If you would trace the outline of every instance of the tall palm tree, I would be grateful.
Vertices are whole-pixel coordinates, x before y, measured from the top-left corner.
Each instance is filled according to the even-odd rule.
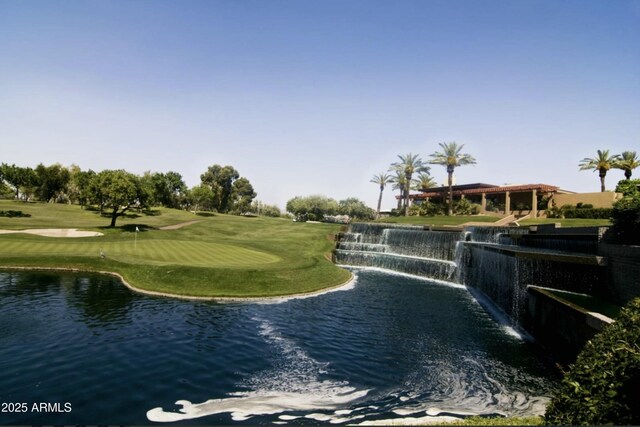
[[[414,173],[422,173],[420,172],[428,173],[430,169],[417,154],[409,153],[405,155],[398,155],[400,162],[392,163],[390,170],[394,170],[401,174],[403,173],[405,178],[404,203],[405,216],[408,216],[410,186],[412,179]]]
[[[613,167],[624,170],[624,174],[627,180],[631,179],[632,174],[632,170],[640,166],[640,160],[637,156],[637,153],[634,151],[623,151],[617,163]]]
[[[374,175],[370,182],[379,185],[380,191],[377,207],[377,218],[379,218],[380,214],[383,191],[387,183],[391,182],[392,176],[387,174],[385,172]]]
[[[399,170],[395,170],[395,175],[391,177],[390,182],[393,183],[392,189],[400,191],[400,199],[398,199],[397,208],[399,210],[401,209],[404,202],[405,197],[404,197],[406,189],[406,183],[405,185],[406,179],[404,173]]]
[[[601,184],[601,192],[605,192],[605,178],[607,171],[616,165],[619,159],[619,155],[610,155],[608,150],[597,150],[597,156],[593,158],[584,158],[579,164],[580,170],[590,170],[599,171],[599,175]]]
[[[448,215],[453,215],[453,199],[452,195],[453,177],[453,173],[456,167],[472,164],[476,164],[475,158],[468,154],[460,153],[465,144],[458,146],[456,142],[451,142],[449,143],[439,143],[439,145],[442,149],[442,152],[435,152],[429,156],[433,159],[428,163],[432,164],[436,164],[445,166],[448,174],[448,185],[449,189],[448,194]]]

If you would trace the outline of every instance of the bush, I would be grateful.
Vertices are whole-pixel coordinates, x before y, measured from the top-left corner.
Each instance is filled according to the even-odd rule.
[[[6,217],[10,218],[19,217],[28,217],[32,216],[30,214],[26,214],[21,211],[11,210],[7,210],[9,211],[0,211],[0,217]]]
[[[554,394],[545,414],[545,422],[549,425],[601,425],[605,424],[624,425],[640,425],[640,349],[640,298],[636,298],[622,310],[618,319],[589,341],[562,380],[559,387]]]
[[[480,206],[472,203],[468,199],[464,198],[454,202],[454,206],[453,208],[454,214],[459,215],[469,215],[478,214],[480,211]]]
[[[612,208],[586,208],[584,207],[580,208],[576,207],[576,208],[567,209],[563,209],[564,218],[571,218],[594,219],[607,219],[611,218],[612,212]]]
[[[639,186],[640,188],[640,179],[628,180],[625,179],[618,182],[618,183],[614,192],[621,193],[625,196],[632,196],[636,194],[640,193]]]
[[[619,242],[629,244],[640,244],[640,193],[631,196],[627,196],[620,200],[614,203],[612,211],[611,218],[613,225],[613,232]]]

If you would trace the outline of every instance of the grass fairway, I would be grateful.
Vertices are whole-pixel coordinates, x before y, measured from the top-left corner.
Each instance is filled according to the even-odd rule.
[[[326,257],[333,247],[331,236],[339,229],[338,225],[294,223],[286,220],[269,218],[250,218],[224,215],[198,216],[188,212],[166,209],[156,209],[149,215],[134,213],[118,220],[118,228],[108,228],[109,220],[96,212],[83,210],[76,206],[0,201],[0,210],[19,210],[31,217],[0,218],[0,229],[59,228],[77,228],[102,232],[105,236],[80,238],[57,238],[18,234],[0,235],[0,267],[14,266],[60,268],[73,268],[91,271],[107,271],[120,274],[128,283],[142,290],[185,296],[208,297],[263,297],[312,292],[343,283],[349,279],[350,273],[333,265]],[[159,228],[196,219],[201,221],[179,229],[163,230]],[[103,260],[100,256],[100,249],[107,255]],[[141,230],[136,237],[135,226]]]

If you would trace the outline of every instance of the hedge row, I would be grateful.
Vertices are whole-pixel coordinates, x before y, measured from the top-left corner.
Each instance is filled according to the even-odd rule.
[[[571,208],[563,210],[563,214],[565,218],[597,219],[609,219],[612,214],[612,208]]]

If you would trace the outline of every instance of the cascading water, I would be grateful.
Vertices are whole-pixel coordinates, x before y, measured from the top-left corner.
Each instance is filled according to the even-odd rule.
[[[555,235],[529,234],[529,228],[505,227],[470,227],[462,231],[436,231],[426,230],[422,227],[390,224],[352,224],[349,232],[343,233],[334,253],[335,262],[342,265],[375,267],[433,279],[449,281],[479,290],[509,316],[514,324],[520,324],[527,308],[527,287],[532,285],[590,294],[603,294],[603,284],[605,280],[604,260],[594,255],[598,237],[585,235]]]
[[[351,225],[350,231],[342,234],[333,255],[336,263],[345,265],[375,267],[440,280],[450,280],[454,274],[456,267],[454,260],[457,244],[464,237],[464,233],[457,231],[452,232],[444,231],[426,231],[423,227],[385,224],[365,224],[357,223]]]

